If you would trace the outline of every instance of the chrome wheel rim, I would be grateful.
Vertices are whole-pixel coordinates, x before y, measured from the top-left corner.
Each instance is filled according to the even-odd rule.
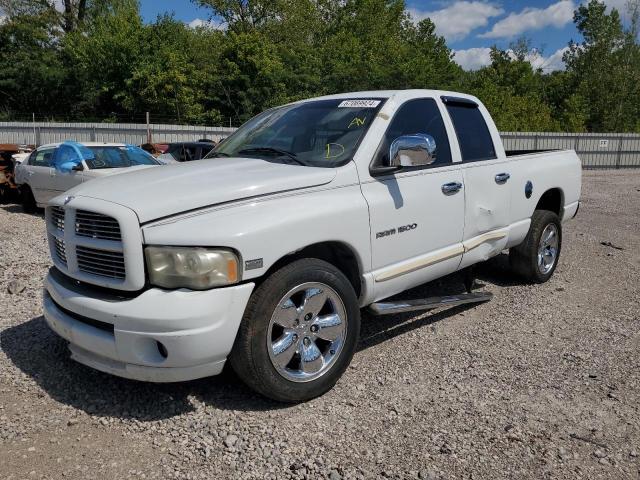
[[[557,260],[559,240],[558,229],[555,224],[548,224],[543,231],[540,239],[537,262],[540,273],[544,275],[548,274],[553,268]]]
[[[267,344],[270,359],[277,372],[288,380],[296,382],[306,382],[314,380],[325,374],[335,363],[342,350],[347,331],[347,320],[345,307],[337,292],[324,283],[311,282],[302,284],[292,289],[280,299],[271,318],[268,331]]]

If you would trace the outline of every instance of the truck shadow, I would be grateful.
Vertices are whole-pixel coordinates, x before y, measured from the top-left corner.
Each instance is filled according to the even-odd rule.
[[[504,252],[490,259],[477,265],[475,270],[476,278],[482,282],[487,282],[502,287],[507,287],[520,285],[524,284],[523,280],[515,273],[512,270],[509,263],[509,255]]]
[[[167,419],[193,411],[205,405],[222,410],[249,411],[267,411],[281,409],[289,406],[266,399],[255,393],[243,384],[230,369],[226,368],[222,375],[189,382],[169,384],[157,384],[132,381],[93,370],[70,359],[66,342],[49,330],[42,316],[8,328],[0,332],[0,346],[11,362],[22,372],[35,381],[40,388],[54,400],[95,416],[134,419],[144,422]],[[357,351],[363,351],[392,338],[400,336],[421,328],[428,327],[475,306],[465,305],[435,312],[417,312],[376,317],[363,310],[361,335]],[[402,294],[402,298],[415,298],[464,292],[461,275],[454,274],[434,282],[420,286]],[[488,278],[491,283],[497,283],[492,273],[488,273],[480,278]],[[481,288],[483,283],[477,282],[476,289]],[[487,267],[489,272],[493,272],[493,268]]]

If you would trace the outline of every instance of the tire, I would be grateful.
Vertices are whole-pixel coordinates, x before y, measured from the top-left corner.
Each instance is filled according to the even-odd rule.
[[[510,264],[513,270],[527,281],[533,283],[545,283],[551,278],[557,266],[560,256],[562,244],[562,227],[558,215],[553,212],[545,210],[536,210],[532,216],[530,229],[524,241],[516,247],[510,249],[509,256]],[[547,235],[552,231],[554,235],[547,240]],[[546,254],[542,255],[543,250]]]
[[[32,192],[29,186],[26,185],[20,188],[20,197],[22,208],[25,213],[34,214],[37,210],[37,204]]]
[[[360,310],[354,288],[344,274],[331,264],[318,259],[302,259],[285,266],[268,277],[253,293],[248,303],[229,359],[232,367],[239,377],[251,388],[267,397],[280,402],[293,403],[303,402],[321,395],[331,389],[347,368],[355,352],[360,330]]]

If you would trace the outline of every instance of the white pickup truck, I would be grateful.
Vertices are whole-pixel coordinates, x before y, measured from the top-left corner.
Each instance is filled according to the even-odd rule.
[[[156,382],[182,381],[219,374],[228,360],[241,379],[262,394],[281,401],[298,403],[329,391],[347,367],[358,344],[361,308],[369,306],[374,313],[381,314],[487,300],[490,295],[477,293],[404,301],[381,301],[398,293],[484,261],[509,248],[511,264],[529,282],[545,282],[553,275],[561,251],[562,223],[577,215],[581,189],[581,163],[573,151],[505,153],[497,129],[483,105],[473,96],[441,91],[411,90],[350,93],[307,100],[268,110],[248,122],[201,161],[127,173],[90,182],[53,199],[45,211],[53,265],[45,279],[44,312],[48,325],[69,342],[72,358],[95,369],[128,378]]]

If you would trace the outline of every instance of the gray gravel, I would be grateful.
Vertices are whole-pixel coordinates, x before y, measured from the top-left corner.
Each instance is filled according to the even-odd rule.
[[[489,304],[425,314],[376,319],[365,314],[361,344],[352,365],[332,392],[304,405],[284,407],[253,394],[229,372],[216,378],[171,385],[141,384],[96,372],[70,361],[64,343],[48,331],[40,312],[41,279],[49,264],[42,217],[22,214],[17,206],[0,207],[0,478],[292,478],[296,479],[403,478],[435,479],[444,478],[640,478],[640,171],[585,173],[584,202],[577,220],[567,225],[561,263],[552,281],[542,286],[523,285],[508,272],[504,255],[480,267],[480,284],[496,295]],[[410,292],[416,297],[461,288],[460,279],[454,276]]]

